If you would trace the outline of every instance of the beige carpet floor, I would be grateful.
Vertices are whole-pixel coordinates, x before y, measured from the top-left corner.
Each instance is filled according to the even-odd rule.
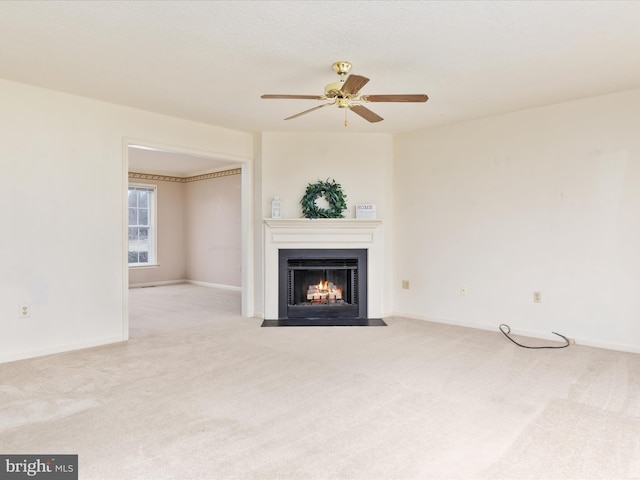
[[[306,327],[260,328],[261,320],[240,318],[240,294],[186,284],[130,290],[130,342],[0,365],[0,453],[78,453],[80,479],[619,479],[640,478],[640,355],[576,346],[558,350],[526,350],[509,343],[500,332],[484,331],[402,318],[386,318],[389,327]]]

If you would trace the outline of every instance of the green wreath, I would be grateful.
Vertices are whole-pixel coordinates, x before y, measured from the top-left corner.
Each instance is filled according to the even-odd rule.
[[[330,181],[328,179],[325,181],[319,181],[314,184],[309,184],[303,197],[300,202],[302,206],[303,214],[306,218],[343,218],[342,212],[347,208],[346,201],[346,196],[343,192],[340,184],[336,184],[335,180]],[[328,209],[318,207],[314,201],[323,196],[329,205]]]

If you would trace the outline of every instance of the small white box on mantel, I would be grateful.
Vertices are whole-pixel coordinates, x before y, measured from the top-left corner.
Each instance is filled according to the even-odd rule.
[[[356,219],[376,219],[376,204],[356,204]]]

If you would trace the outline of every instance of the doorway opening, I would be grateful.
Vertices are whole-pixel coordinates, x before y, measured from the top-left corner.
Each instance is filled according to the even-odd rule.
[[[237,159],[136,141],[124,141],[123,161],[127,177],[123,194],[125,201],[123,256],[125,264],[123,338],[129,339],[129,288],[186,283],[241,292],[242,301],[237,315],[247,315],[249,302],[246,290],[248,275],[245,268],[248,264],[247,231],[248,216],[246,210],[247,198],[252,193],[245,188],[248,163]],[[157,252],[155,263],[147,265],[130,265],[129,258],[130,216],[137,214],[128,204],[129,183],[155,186],[157,192],[155,221]]]

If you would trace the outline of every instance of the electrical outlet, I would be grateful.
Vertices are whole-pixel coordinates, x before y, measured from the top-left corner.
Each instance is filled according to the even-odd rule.
[[[459,291],[460,295],[465,296],[468,294],[468,289],[467,285],[460,285],[459,287]]]
[[[19,308],[19,318],[26,318],[30,316],[30,306],[27,304],[21,304]]]
[[[410,282],[407,280],[402,280],[402,289],[410,289]]]
[[[541,292],[539,291],[534,291],[533,294],[533,303],[542,303],[541,294]]]

